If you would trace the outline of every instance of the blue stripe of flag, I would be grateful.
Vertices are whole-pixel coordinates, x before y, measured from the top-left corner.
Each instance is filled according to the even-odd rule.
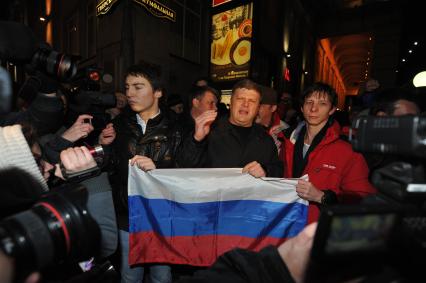
[[[267,201],[249,200],[244,200],[198,203],[180,203],[163,199],[147,199],[141,196],[129,196],[130,216],[130,233],[152,231],[167,237],[179,236],[226,235],[235,235],[255,238],[265,236],[280,238],[292,237],[298,234],[306,224],[307,206],[297,202],[291,203],[280,203]]]

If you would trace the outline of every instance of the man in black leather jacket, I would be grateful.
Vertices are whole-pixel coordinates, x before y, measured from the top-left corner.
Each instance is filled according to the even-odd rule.
[[[255,177],[281,177],[283,164],[278,158],[277,150],[274,141],[264,130],[261,126],[254,123],[260,105],[261,97],[261,90],[257,84],[249,80],[245,79],[236,83],[233,88],[232,92],[229,117],[224,117],[212,125],[217,116],[216,110],[208,110],[204,112],[195,119],[195,130],[192,135],[185,138],[179,157],[181,167],[196,167],[219,168],[241,167],[243,173],[248,173]]]
[[[181,132],[172,119],[168,119],[166,112],[160,110],[159,104],[163,94],[158,75],[150,67],[139,65],[130,66],[126,75],[126,93],[129,107],[113,120],[114,127],[116,131],[116,138],[112,145],[112,160],[115,171],[113,179],[113,187],[114,199],[120,233],[122,264],[121,270],[122,282],[142,282],[144,267],[130,268],[128,264],[128,220],[127,183],[129,159],[132,166],[137,166],[142,170],[146,171],[158,168],[172,168],[176,166],[175,155],[181,143]],[[165,265],[152,265],[150,269],[150,275],[158,280],[153,282],[171,282],[171,276],[170,267]]]

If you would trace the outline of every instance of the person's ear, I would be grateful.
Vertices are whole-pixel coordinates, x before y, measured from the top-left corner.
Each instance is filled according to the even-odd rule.
[[[161,90],[158,90],[154,91],[154,97],[159,99],[160,98],[162,97],[162,91]]]
[[[272,105],[271,110],[271,112],[275,112],[277,109],[277,105]]]
[[[192,101],[192,106],[198,108],[199,106],[200,101],[196,98],[193,98]]]
[[[335,112],[337,108],[334,106],[333,106],[331,110],[330,109],[329,114],[330,116],[335,113]]]

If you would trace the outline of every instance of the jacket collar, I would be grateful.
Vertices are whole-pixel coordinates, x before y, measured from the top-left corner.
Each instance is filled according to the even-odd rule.
[[[337,121],[329,120],[328,122],[333,124],[327,129],[327,130],[326,134],[321,142],[321,144],[327,144],[333,142],[338,139],[339,139],[340,135],[340,126]],[[297,139],[302,128],[306,125],[306,121],[303,121],[298,124],[296,128],[292,133],[290,137],[290,142],[295,145],[296,139]]]

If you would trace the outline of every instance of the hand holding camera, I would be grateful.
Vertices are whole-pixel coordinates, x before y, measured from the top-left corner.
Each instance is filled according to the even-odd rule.
[[[61,163],[56,165],[55,175],[60,178],[64,179],[70,182],[76,181],[80,181],[100,174],[100,170],[95,159],[103,156],[103,151],[102,146],[97,146],[93,148],[88,148],[84,146],[80,147],[76,147],[67,149],[62,151],[60,155]]]

